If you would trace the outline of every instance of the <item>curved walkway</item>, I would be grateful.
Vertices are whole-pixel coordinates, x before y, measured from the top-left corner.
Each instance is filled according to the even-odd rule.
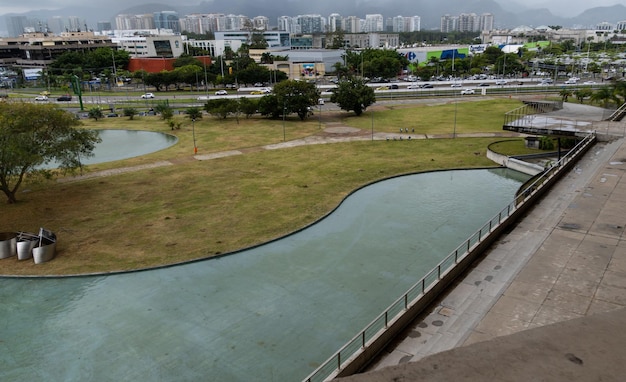
[[[626,365],[623,361],[623,350],[626,346],[626,336],[622,335],[626,318],[626,142],[622,138],[608,143],[601,143],[587,153],[572,172],[560,181],[528,215],[509,233],[490,249],[481,262],[406,330],[405,337],[397,340],[370,368],[370,372],[345,378],[346,381],[373,382],[420,379],[429,381],[458,380],[472,381],[493,380],[521,381],[538,380],[560,381],[621,380],[626,373]],[[574,119],[586,118],[597,123],[600,111],[576,105],[553,114]],[[618,135],[625,127],[624,123],[613,126]]]

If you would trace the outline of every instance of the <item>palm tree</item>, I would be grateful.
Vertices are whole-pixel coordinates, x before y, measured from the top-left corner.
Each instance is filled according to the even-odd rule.
[[[559,93],[559,94],[561,97],[563,102],[567,102],[569,97],[573,95],[572,91],[568,89],[562,89]]]
[[[590,96],[590,100],[593,102],[601,103],[604,108],[607,108],[609,103],[613,98],[613,94],[611,90],[607,87],[602,87],[596,91]]]

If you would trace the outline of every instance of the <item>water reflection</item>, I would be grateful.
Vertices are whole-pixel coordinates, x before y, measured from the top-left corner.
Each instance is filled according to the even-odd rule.
[[[177,142],[178,138],[172,135],[158,132],[131,130],[97,130],[102,141],[96,145],[94,152],[94,156],[87,158],[81,158],[81,163],[85,165],[101,163],[131,158],[162,150],[171,146]],[[55,161],[43,166],[43,168],[56,168],[58,165]]]
[[[402,177],[384,181],[355,192],[331,215],[318,224],[287,238],[234,255],[197,263],[145,272],[107,276],[41,280],[29,279],[0,279],[0,316],[3,320],[0,330],[0,380],[192,380],[247,381],[298,380],[304,377],[354,335],[462,241],[509,202],[525,177],[508,169],[439,172]]]

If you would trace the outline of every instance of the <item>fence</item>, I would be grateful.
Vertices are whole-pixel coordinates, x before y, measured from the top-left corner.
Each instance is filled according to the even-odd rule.
[[[424,309],[458,276],[466,270],[472,263],[506,228],[512,224],[566,172],[588,149],[596,140],[595,134],[591,133],[584,138],[562,158],[542,174],[538,176],[506,206],[444,259],[346,344],[306,378],[305,382],[327,381],[337,377],[348,376],[359,371]]]

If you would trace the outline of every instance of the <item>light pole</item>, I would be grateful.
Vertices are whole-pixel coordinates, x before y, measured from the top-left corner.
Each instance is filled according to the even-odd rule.
[[[371,115],[371,137],[372,143],[374,140],[374,115],[373,110],[370,111]]]
[[[192,118],[192,133],[193,139],[194,151],[194,155],[197,154],[197,150],[195,134],[195,118]]]
[[[283,99],[283,135],[283,139],[284,143],[286,140],[285,129],[285,125],[286,107],[286,99]]]
[[[321,103],[323,102],[321,98],[318,100],[319,112],[318,120],[319,122],[319,128],[321,131],[321,124],[322,108],[323,104]]]

